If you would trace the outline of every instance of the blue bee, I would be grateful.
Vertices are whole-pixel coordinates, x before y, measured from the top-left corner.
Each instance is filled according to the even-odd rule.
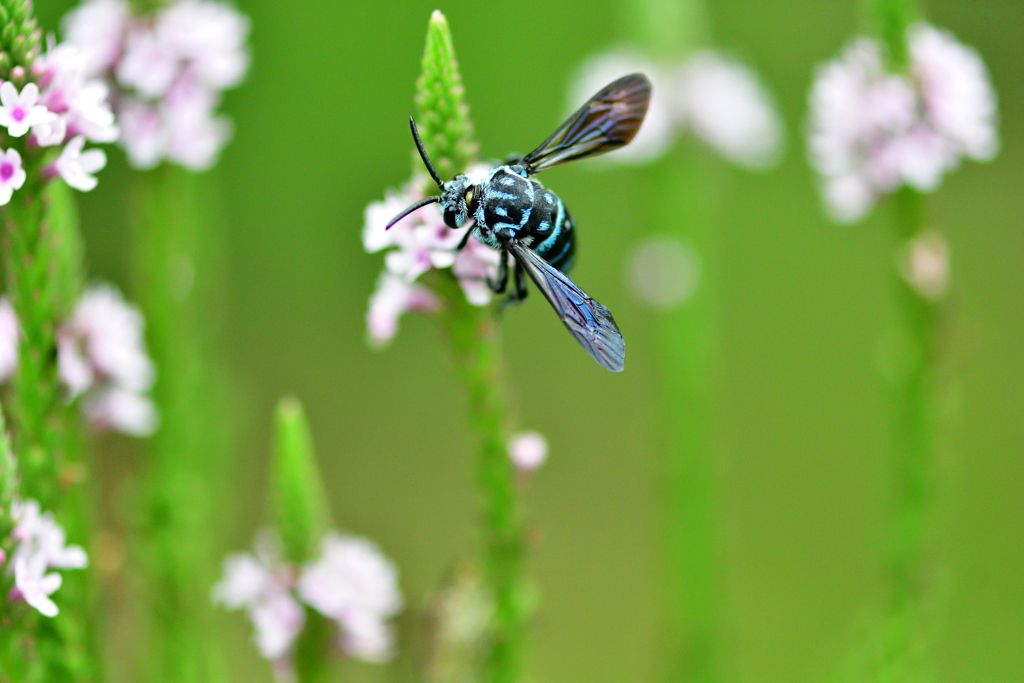
[[[454,229],[463,228],[471,218],[475,224],[457,248],[463,249],[470,235],[501,253],[498,278],[487,283],[495,293],[505,293],[509,278],[509,253],[515,260],[513,289],[508,300],[516,303],[527,298],[526,275],[536,284],[574,337],[598,363],[616,373],[624,368],[624,340],[609,310],[582,291],[566,274],[574,264],[575,236],[573,219],[561,200],[532,176],[559,163],[595,156],[628,144],[638,131],[648,108],[652,85],[643,74],[634,74],[618,79],[597,93],[534,151],[522,157],[513,157],[494,169],[477,185],[462,173],[446,183],[440,180],[422,145],[414,120],[409,121],[416,147],[442,194],[419,201],[389,222],[388,229],[417,208],[438,202],[445,224]]]

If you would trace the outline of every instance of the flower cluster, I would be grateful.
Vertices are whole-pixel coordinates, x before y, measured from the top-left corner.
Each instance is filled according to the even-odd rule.
[[[403,210],[425,196],[421,180],[415,179],[404,186],[400,192],[389,192],[384,201],[371,203],[366,209],[363,236],[364,249],[370,253],[387,250],[384,269],[369,303],[367,326],[371,344],[381,346],[390,341],[397,332],[398,319],[406,311],[433,311],[440,305],[436,295],[427,287],[415,281],[431,268],[450,268],[457,277],[468,301],[474,305],[483,306],[490,302],[492,295],[486,279],[497,277],[499,253],[470,237],[462,251],[455,251],[467,231],[472,229],[472,224],[458,230],[448,229],[435,203],[419,209],[388,230],[385,225]],[[491,166],[476,165],[466,173],[476,182],[482,179]]]
[[[106,156],[102,150],[94,149],[83,152],[86,142],[107,143],[115,141],[120,133],[107,100],[108,92],[103,82],[88,76],[84,68],[84,56],[73,46],[66,43],[52,46],[33,61],[30,74],[20,67],[12,69],[11,80],[0,82],[0,124],[11,139],[27,137],[26,149],[37,149],[63,145],[61,152],[43,172],[48,176],[61,176],[69,186],[88,192],[98,184],[94,174],[106,165]],[[13,147],[0,150],[0,205],[8,204],[15,191],[23,186],[27,178],[22,154]]]
[[[97,428],[110,429],[137,436],[152,434],[158,424],[156,410],[147,395],[155,380],[155,369],[147,354],[143,335],[144,321],[140,313],[124,301],[119,292],[106,284],[90,288],[84,293],[69,318],[59,326],[57,334],[57,358],[60,379],[67,389],[68,401],[82,396],[82,406],[87,419]],[[9,300],[4,296],[0,301],[0,381],[7,381],[17,369],[20,327]]]
[[[151,16],[134,17],[126,0],[87,0],[64,19],[66,39],[85,56],[85,72],[91,76],[105,76],[115,87],[116,108],[122,128],[121,142],[133,167],[148,170],[166,159],[195,171],[212,167],[231,134],[230,120],[216,114],[222,91],[240,84],[251,60],[245,44],[249,30],[249,20],[228,4],[204,0],[179,0],[168,3]]]
[[[11,509],[15,525],[12,536],[16,546],[7,571],[13,574],[15,585],[8,597],[11,601],[22,600],[47,617],[58,615],[58,608],[50,596],[62,585],[62,576],[55,572],[46,573],[51,569],[75,569],[87,567],[88,560],[85,550],[78,545],[67,546],[65,530],[54,520],[52,513],[43,513],[35,500],[15,501]]]
[[[257,536],[254,554],[243,553],[228,557],[224,564],[224,578],[213,589],[213,600],[231,609],[246,609],[255,630],[255,642],[262,656],[282,667],[287,667],[293,645],[305,623],[304,603],[338,624],[340,633],[339,647],[353,657],[373,662],[384,662],[392,656],[393,634],[387,620],[402,610],[403,602],[397,583],[397,570],[372,541],[334,532],[327,534],[322,541],[320,558],[300,568],[287,563],[282,559],[279,542],[272,533],[265,531]]]
[[[600,158],[609,162],[641,164],[656,160],[669,149],[677,133],[687,127],[718,153],[739,166],[756,169],[770,167],[778,161],[783,147],[783,127],[771,97],[752,69],[732,58],[711,50],[698,51],[680,64],[655,64],[630,49],[618,48],[590,58],[581,67],[570,87],[570,105],[577,107],[614,79],[633,72],[642,72],[648,76],[653,86],[651,102],[643,124],[635,139],[628,146]]]
[[[864,216],[880,196],[906,185],[922,192],[936,190],[944,173],[956,169],[962,156],[981,161],[992,159],[998,150],[996,97],[983,61],[974,50],[958,43],[950,33],[919,23],[908,30],[909,65],[905,72],[894,73],[886,70],[883,45],[875,38],[859,37],[836,60],[820,66],[810,93],[809,146],[810,161],[822,178],[823,194],[830,215],[839,222],[853,222]]]

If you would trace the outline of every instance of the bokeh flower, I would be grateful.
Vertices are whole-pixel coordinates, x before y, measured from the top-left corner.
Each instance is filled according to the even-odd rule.
[[[319,557],[300,568],[283,560],[277,536],[265,530],[257,537],[254,554],[243,553],[230,556],[224,561],[224,577],[213,589],[213,601],[231,609],[245,609],[255,629],[255,641],[262,656],[276,663],[281,671],[289,668],[291,650],[305,623],[304,603],[337,623],[340,631],[339,648],[351,656],[373,662],[387,661],[392,655],[394,638],[387,620],[402,610],[403,602],[397,583],[397,571],[373,542],[332,531],[323,538]]]
[[[147,353],[144,340],[144,321],[138,310],[126,303],[117,290],[107,285],[97,285],[85,291],[69,318],[61,323],[57,332],[57,358],[59,378],[66,388],[69,400],[81,397],[83,412],[91,424],[98,429],[111,429],[134,436],[145,436],[153,433],[158,423],[158,414],[148,394],[155,380],[155,369]],[[20,329],[15,312],[6,296],[0,299],[0,382],[10,381],[17,367]]]
[[[409,283],[405,279],[385,270],[380,276],[377,288],[371,296],[366,321],[371,346],[381,346],[387,344],[397,334],[399,318],[407,311],[433,311],[439,306],[439,300],[433,292],[424,286],[414,283]]]
[[[255,629],[254,639],[261,656],[272,661],[286,656],[305,623],[305,612],[293,595],[294,571],[282,560],[278,539],[269,532],[265,531],[257,536],[254,554],[242,553],[232,555],[224,560],[224,578],[213,588],[213,601],[231,609],[245,609]]]
[[[342,649],[352,656],[374,662],[385,661],[393,655],[393,637],[386,620],[401,611],[403,603],[397,582],[397,570],[370,540],[331,532],[322,540],[320,559],[304,567],[297,585],[297,592],[306,603],[338,624],[341,630]]]
[[[212,166],[232,135],[230,121],[216,112],[223,90],[237,86],[244,77],[251,59],[246,44],[250,21],[227,3],[205,0],[179,0],[165,4],[151,15],[134,16],[125,0],[88,0],[66,16],[63,26],[68,40],[86,56],[86,74],[91,77],[103,77],[114,86],[118,116],[125,121],[121,141],[131,165],[140,169],[151,169],[165,159],[199,172]]]
[[[537,469],[546,461],[548,453],[548,445],[546,440],[540,432],[530,431],[518,433],[511,438],[508,446],[509,456],[516,468],[523,472],[529,473]]]
[[[14,576],[14,587],[8,599],[24,601],[45,616],[52,617],[58,615],[58,608],[50,596],[61,587],[62,576],[55,572],[46,573],[51,569],[78,569],[88,566],[88,558],[84,549],[76,545],[67,545],[65,531],[55,520],[51,512],[42,512],[37,501],[31,499],[23,501],[15,499],[11,511],[15,525],[10,538],[16,544],[8,569]]]
[[[783,126],[770,94],[752,69],[733,58],[713,50],[700,50],[681,62],[656,62],[629,48],[617,47],[587,59],[581,64],[569,88],[569,103],[574,110],[600,89],[617,78],[635,72],[643,72],[652,83],[652,96],[646,117],[634,140],[628,145],[594,160],[595,166],[610,163],[638,165],[656,161],[670,149],[677,135],[688,129],[730,162],[746,168],[762,169],[774,166],[781,156],[784,140]]]
[[[958,43],[950,33],[922,23],[908,29],[909,66],[905,72],[893,73],[885,69],[882,44],[875,38],[859,37],[837,59],[819,67],[810,94],[808,145],[811,163],[821,178],[823,196],[830,216],[838,222],[853,222],[864,216],[880,197],[906,185],[922,193],[936,190],[944,174],[956,168],[962,157],[983,161],[993,158],[998,149],[996,97],[982,59],[975,51]]]
[[[58,360],[60,376],[72,397],[86,393],[83,409],[94,425],[140,436],[152,433],[157,425],[156,411],[147,395],[155,380],[155,369],[147,354],[144,339],[144,321],[138,310],[126,303],[117,290],[109,286],[99,284],[84,292],[70,317],[58,330]]]

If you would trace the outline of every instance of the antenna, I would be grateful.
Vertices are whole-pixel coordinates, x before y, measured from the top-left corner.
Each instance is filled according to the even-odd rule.
[[[443,184],[437,173],[433,167],[429,158],[422,144],[414,118],[410,115],[410,126],[416,147],[431,176],[440,189],[444,189]]]
[[[389,222],[385,228],[387,230],[394,226],[398,222],[408,215],[422,207],[434,203],[439,202],[441,198],[438,196],[431,196],[417,202],[410,206]]]

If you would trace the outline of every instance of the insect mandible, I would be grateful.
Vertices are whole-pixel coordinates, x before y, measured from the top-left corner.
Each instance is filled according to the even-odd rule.
[[[593,96],[534,151],[522,157],[514,157],[494,168],[476,185],[464,173],[442,183],[425,151],[414,121],[410,116],[410,128],[420,156],[442,194],[423,199],[404,210],[387,225],[387,230],[415,210],[437,202],[446,225],[453,229],[464,228],[471,219],[475,222],[457,248],[462,250],[471,234],[480,242],[500,251],[498,278],[487,283],[496,294],[505,293],[509,279],[509,253],[514,259],[513,288],[508,301],[519,302],[527,297],[525,274],[530,277],[577,341],[600,365],[616,373],[624,369],[625,342],[609,310],[586,294],[567,275],[575,258],[575,235],[573,219],[561,200],[532,176],[557,164],[598,155],[628,144],[636,135],[647,111],[651,94],[651,84],[643,74],[632,74],[616,80]]]

